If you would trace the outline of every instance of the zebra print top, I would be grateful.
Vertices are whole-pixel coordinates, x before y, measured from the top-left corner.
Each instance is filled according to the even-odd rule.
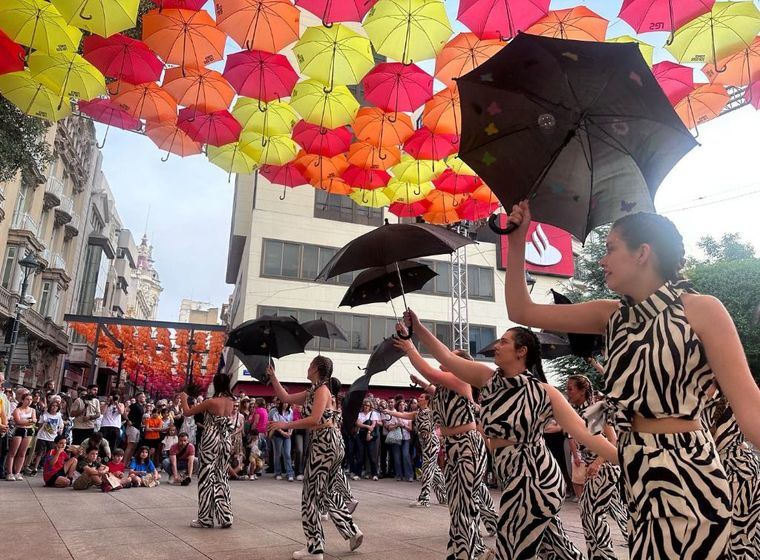
[[[644,301],[631,305],[622,304],[609,320],[606,332],[605,394],[608,402],[614,410],[616,427],[622,431],[629,431],[633,414],[637,413],[646,418],[676,417],[693,420],[699,418],[707,390],[713,381],[713,373],[708,364],[702,343],[689,325],[681,299],[683,293],[696,293],[687,281],[666,283]]]
[[[470,400],[445,386],[440,385],[436,385],[436,389],[434,394],[431,399],[430,405],[433,415],[433,419],[435,423],[445,427],[454,427],[476,422],[474,403]]]
[[[511,377],[505,377],[498,368],[489,381],[481,390],[481,401],[480,418],[486,437],[492,437],[513,440],[520,444],[542,444],[544,427],[552,417],[553,413],[549,396],[542,386],[540,381],[527,372]]]
[[[302,409],[302,418],[306,418],[312,415],[311,414],[313,404],[314,396],[318,388],[324,385],[324,381],[319,383],[311,385],[307,390],[307,394]],[[326,407],[322,414],[321,423],[326,423],[333,420],[335,411],[327,407]]]
[[[420,436],[424,438],[429,436],[434,433],[434,426],[435,424],[432,410],[429,407],[424,409],[420,408],[417,412],[415,420],[415,426]]]
[[[595,461],[598,456],[591,450],[576,440],[575,441],[576,447],[581,454],[581,458],[584,463],[588,465]],[[581,405],[570,404],[582,419],[584,417],[584,413],[592,403],[588,401],[584,401]],[[568,439],[573,439],[572,436],[568,435]]]

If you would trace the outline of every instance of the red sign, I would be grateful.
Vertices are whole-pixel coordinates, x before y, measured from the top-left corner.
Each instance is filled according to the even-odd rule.
[[[538,274],[568,277],[574,276],[574,264],[571,234],[561,229],[551,225],[532,221],[526,239],[526,248],[525,253],[527,270]],[[506,236],[500,236],[500,259],[499,268],[504,269],[507,261],[508,247],[508,241]],[[500,227],[505,227],[507,218],[505,214],[499,214]]]

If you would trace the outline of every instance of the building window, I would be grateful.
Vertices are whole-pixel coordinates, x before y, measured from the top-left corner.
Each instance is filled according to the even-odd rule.
[[[266,239],[263,241],[262,276],[301,280],[310,282],[314,281],[319,272],[330,260],[336,254],[336,249],[327,247]],[[326,283],[349,285],[359,272],[350,272],[331,279]]]
[[[333,194],[329,194],[325,191],[320,189],[316,189],[314,212],[314,217],[357,224],[379,226],[383,224],[383,212],[381,208],[372,208],[360,206],[354,203],[352,199],[346,196]]]
[[[468,265],[467,269],[468,273],[468,293],[469,297],[492,300],[494,299],[494,274],[493,269],[485,267],[476,266],[472,265]]]
[[[495,327],[487,326],[469,325],[469,350],[471,355],[475,357],[476,353],[496,339],[496,332]]]
[[[39,313],[44,317],[48,316],[48,309],[50,305],[52,292],[52,282],[48,281],[43,281],[42,286],[39,306],[38,309]]]
[[[3,266],[2,287],[9,290],[12,284],[16,266],[16,259],[18,252],[18,246],[9,245],[7,248]]]

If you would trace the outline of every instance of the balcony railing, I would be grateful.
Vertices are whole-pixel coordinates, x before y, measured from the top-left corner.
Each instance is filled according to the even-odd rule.
[[[72,210],[70,214],[71,218],[69,222],[65,224],[65,226],[69,233],[73,235],[77,235],[80,230],[80,217],[78,213]]]
[[[19,213],[14,216],[12,227],[13,229],[29,231],[33,233],[35,236],[39,236],[39,226],[29,213]]]
[[[64,184],[58,177],[52,176],[49,177],[45,187],[45,202],[47,207],[51,208],[59,205],[64,196]]]
[[[70,222],[72,218],[73,206],[73,201],[71,197],[65,196],[61,199],[61,204],[55,208],[56,222],[58,225],[62,225],[66,224]]]
[[[51,268],[62,270],[66,271],[66,265],[65,261],[61,255],[59,254],[55,254],[52,261]]]

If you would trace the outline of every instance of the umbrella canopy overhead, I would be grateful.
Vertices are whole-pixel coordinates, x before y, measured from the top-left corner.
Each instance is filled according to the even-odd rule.
[[[512,39],[519,31],[523,31],[548,14],[550,0],[460,0],[457,19],[481,39],[492,38],[507,40]]]
[[[569,39],[585,41],[604,41],[607,31],[608,21],[584,6],[577,6],[572,8],[549,11],[546,16],[527,29],[525,33],[561,39]]]
[[[292,92],[291,105],[301,116],[306,121],[322,127],[333,128],[351,124],[359,108],[359,104],[348,89],[344,86],[335,86],[329,91],[322,82],[312,79],[308,79],[297,83]]]
[[[414,128],[410,116],[404,113],[387,112],[377,107],[361,107],[358,111],[352,126],[353,131],[358,140],[378,146],[400,145],[413,134]]]
[[[220,146],[209,145],[207,151],[208,160],[215,165],[230,173],[245,174],[252,174],[257,168],[259,163],[258,159],[245,150],[241,149],[240,141]]]
[[[164,68],[163,62],[142,42],[121,34],[115,34],[106,38],[95,35],[88,35],[83,42],[83,56],[107,77],[133,84],[159,81]]]
[[[0,74],[4,74],[10,72],[23,71],[26,53],[24,49],[20,45],[13,41],[0,29]]]
[[[384,340],[374,348],[367,362],[364,375],[368,378],[377,373],[388,370],[392,365],[405,356],[405,351],[398,349],[395,345],[395,337],[384,338]]]
[[[106,93],[105,79],[101,72],[79,54],[71,53],[47,54],[36,50],[29,56],[28,61],[30,70],[35,79],[45,85],[50,89],[60,94],[62,103],[64,96],[80,99],[89,100]]]
[[[177,126],[186,132],[190,138],[198,142],[215,146],[220,146],[234,142],[239,139],[242,128],[236,119],[226,109],[209,113],[200,112],[190,107],[180,109]]]
[[[302,323],[302,327],[310,334],[314,337],[329,339],[335,339],[344,341],[348,340],[342,330],[334,323],[320,318],[315,320],[309,321]]]
[[[154,143],[160,149],[179,156],[184,157],[201,153],[202,149],[202,143],[196,141],[189,137],[186,132],[179,128],[172,122],[168,123],[157,123],[153,124],[149,123],[146,129],[146,134]]]
[[[241,96],[253,98],[266,102],[277,100],[290,96],[293,88],[298,80],[298,76],[285,55],[253,50],[235,53],[228,55],[225,64],[223,75]]]
[[[13,41],[45,53],[76,53],[82,36],[81,31],[67,23],[57,8],[45,0],[4,0],[0,6],[0,27]]]
[[[153,82],[148,82],[134,85],[125,83],[116,83],[115,90],[119,93],[113,96],[114,102],[127,111],[134,117],[138,119],[145,119],[150,122],[167,123],[175,124],[177,117],[177,105],[175,100],[163,89]],[[109,84],[110,88],[114,84]]]
[[[663,61],[656,64],[652,67],[653,74],[666,95],[671,104],[675,105],[695,89],[693,78],[693,74],[694,70],[690,67],[681,65],[668,61]]]
[[[654,31],[674,31],[688,22],[710,11],[716,0],[624,0],[620,9],[619,17],[628,23],[638,33],[642,33]]]
[[[295,0],[296,5],[310,12],[320,18],[325,27],[337,22],[344,22],[349,21],[360,22],[376,2],[378,0]]]
[[[204,68],[177,68],[166,69],[162,88],[166,91],[177,101],[178,105],[195,108],[202,112],[212,112],[228,109],[235,95],[235,91],[223,76],[219,72]]]
[[[432,91],[433,77],[416,65],[388,62],[379,64],[368,73],[362,81],[365,99],[384,111],[396,113],[407,111],[414,111],[418,108],[433,95]]]
[[[272,53],[278,52],[299,38],[299,30],[300,12],[290,0],[215,0],[215,8],[218,28],[228,35],[243,49],[262,51]]]
[[[0,74],[0,93],[20,109],[24,114],[36,116],[52,122],[55,122],[71,114],[71,103],[61,103],[59,95],[34,79],[29,70]]]
[[[292,317],[265,316],[253,320],[247,321],[230,331],[226,345],[249,355],[269,356],[277,358],[296,353],[303,353],[306,345],[313,337]]]
[[[356,277],[347,290],[339,305],[352,307],[372,303],[384,303],[402,295],[402,285],[403,292],[407,293],[419,290],[429,281],[438,274],[428,266],[414,261],[402,261],[395,265],[391,265],[380,267],[374,267],[363,271]],[[399,282],[399,272],[401,280]]]
[[[299,144],[306,152],[331,157],[336,156],[347,151],[351,145],[352,135],[350,128],[344,126],[333,129],[324,128],[301,120],[295,126],[292,131],[293,140]]]
[[[223,59],[226,37],[223,31],[217,28],[216,23],[205,10],[196,11],[172,8],[152,10],[143,16],[143,41],[167,63],[181,66],[198,68]]]
[[[139,0],[50,0],[56,6],[67,23],[94,34],[104,37],[108,37],[116,33],[133,28],[136,24],[139,4]]]
[[[435,77],[448,86],[453,85],[453,80],[470,71],[484,62],[504,47],[506,43],[498,39],[480,39],[473,33],[460,33],[447,43],[436,58],[435,71]]]
[[[271,362],[270,358],[267,356],[252,354],[254,355],[245,354],[237,349],[233,349],[234,355],[239,359],[253,379],[262,383],[267,383],[268,379],[267,368]]]

